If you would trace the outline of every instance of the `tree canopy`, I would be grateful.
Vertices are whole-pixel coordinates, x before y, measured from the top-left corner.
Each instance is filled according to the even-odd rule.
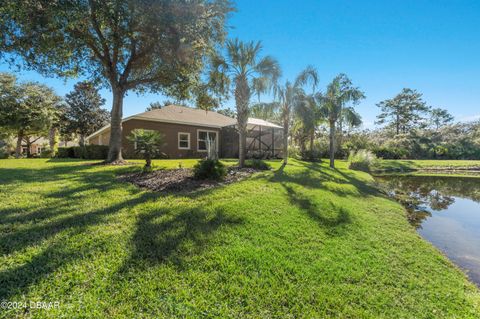
[[[201,82],[201,71],[204,67],[205,57],[215,50],[216,46],[223,41],[225,34],[225,21],[232,8],[229,2],[225,0],[170,1],[166,0],[144,1],[114,0],[63,1],[35,0],[27,1],[5,0],[0,8],[0,21],[2,25],[2,34],[0,38],[0,51],[10,53],[11,62],[17,62],[16,56],[22,57],[23,66],[49,76],[69,77],[82,75],[111,89],[113,94],[113,102],[111,116],[111,125],[109,161],[122,160],[121,149],[123,98],[126,92],[131,90],[139,92],[161,92],[170,96],[186,99],[192,98]]]
[[[74,85],[74,90],[66,95],[65,99],[66,105],[61,119],[62,121],[62,135],[67,135],[70,133],[78,134],[80,138],[80,145],[83,146],[85,137],[91,134],[102,127],[108,124],[109,120],[109,113],[105,110],[101,108],[105,103],[105,100],[100,95],[97,88],[91,82],[80,82]]]
[[[422,94],[415,90],[407,88],[404,88],[400,93],[393,98],[382,101],[376,105],[381,109],[381,113],[377,117],[377,124],[386,124],[389,126],[394,128],[396,134],[403,133],[407,133],[408,130],[418,127],[422,122],[422,114],[428,113],[429,109],[422,97]]]
[[[18,83],[15,76],[4,73],[0,75],[0,126],[3,130],[11,132],[15,134],[17,138],[17,143],[16,156],[20,156],[21,150],[22,140],[24,140],[29,144],[31,143],[30,138],[32,136],[38,137],[46,135],[52,124],[58,119],[59,113],[59,104],[61,100],[52,89],[44,85],[32,82],[24,83]]]

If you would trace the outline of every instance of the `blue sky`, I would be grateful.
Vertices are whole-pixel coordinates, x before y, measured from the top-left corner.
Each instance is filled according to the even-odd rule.
[[[375,104],[398,93],[404,86],[420,90],[429,105],[448,109],[460,121],[480,118],[480,0],[398,0],[358,1],[354,0],[298,1],[245,0],[236,2],[237,10],[230,19],[230,37],[237,37],[243,40],[262,40],[264,53],[272,55],[280,61],[285,79],[292,79],[308,64],[314,65],[320,71],[322,88],[338,73],[346,73],[365,93],[367,98],[357,107],[367,127],[372,127],[378,110]],[[162,96],[152,94],[139,96],[131,92],[124,101],[124,116],[144,111],[151,101],[164,100]],[[75,80],[66,81],[59,79],[44,78],[34,72],[20,72],[20,80],[36,80],[54,87],[58,94],[63,95],[72,89]],[[107,100],[106,108],[110,108],[111,98],[109,90],[103,90],[102,94]],[[9,71],[7,64],[0,64],[0,71]],[[233,107],[232,101],[225,106]]]

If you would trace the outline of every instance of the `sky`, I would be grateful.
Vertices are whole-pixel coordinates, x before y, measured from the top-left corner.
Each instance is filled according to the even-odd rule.
[[[283,80],[292,79],[309,64],[319,69],[320,85],[323,89],[338,73],[346,73],[356,86],[360,87],[367,97],[356,107],[363,119],[365,128],[374,128],[374,122],[379,110],[376,104],[397,94],[405,86],[422,92],[428,105],[447,109],[459,121],[468,121],[480,118],[480,0],[474,0],[328,0],[277,1],[267,0],[245,0],[236,2],[237,11],[229,18],[229,37],[249,41],[262,41],[264,55],[271,55],[279,61],[283,71]],[[5,64],[0,64],[0,72],[15,71],[21,81],[35,80],[53,87],[59,96],[68,93],[79,79],[66,81],[62,79],[46,78],[34,72],[19,72]],[[124,102],[124,116],[143,112],[150,103],[168,99],[158,94],[139,95],[130,92]],[[101,94],[107,100],[105,108],[110,108],[112,98],[109,90],[102,90]],[[234,107],[233,101],[227,101],[225,107]]]

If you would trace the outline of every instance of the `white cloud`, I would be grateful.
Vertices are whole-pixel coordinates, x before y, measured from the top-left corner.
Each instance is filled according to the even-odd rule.
[[[480,114],[476,114],[474,115],[458,116],[458,121],[461,122],[471,122],[475,121],[480,120]]]

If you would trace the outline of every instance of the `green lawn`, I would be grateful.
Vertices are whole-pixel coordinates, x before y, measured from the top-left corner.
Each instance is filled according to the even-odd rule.
[[[480,170],[480,160],[380,160],[375,169],[378,172],[409,172],[423,170]]]
[[[141,166],[94,166],[86,161],[36,160],[0,160],[0,300],[60,302],[59,308],[49,310],[29,309],[0,309],[0,317],[113,317],[196,318],[200,317],[239,318],[480,318],[480,292],[465,276],[431,245],[422,239],[408,223],[400,205],[382,196],[368,184],[372,179],[368,174],[347,170],[344,162],[338,162],[339,170],[330,170],[326,165],[293,161],[284,170],[274,161],[275,171],[260,173],[242,182],[185,196],[163,195],[141,190],[129,184],[118,182],[115,177],[119,173],[139,169]],[[178,160],[156,161],[157,167],[178,167]],[[182,167],[192,166],[195,161],[182,161]]]

